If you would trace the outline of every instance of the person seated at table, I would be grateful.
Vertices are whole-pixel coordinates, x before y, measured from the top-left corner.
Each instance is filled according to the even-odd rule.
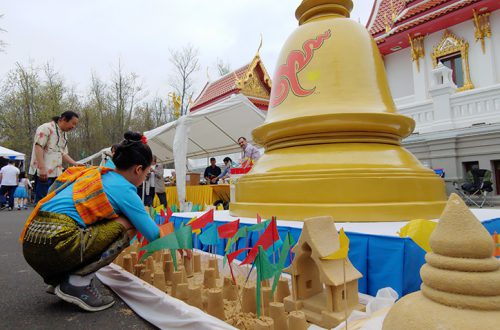
[[[229,157],[225,157],[223,160],[225,167],[224,171],[217,177],[218,180],[222,180],[226,179],[230,177],[230,170],[233,164],[231,158]]]
[[[123,141],[117,146],[113,159],[116,169],[101,167],[72,167],[60,175],[51,187],[48,195],[40,201],[29,217],[20,238],[23,248],[24,257],[28,263],[43,279],[49,285],[47,292],[54,293],[63,300],[76,305],[85,310],[93,312],[107,309],[113,305],[114,299],[110,296],[102,295],[94,284],[93,278],[96,271],[112,262],[119,253],[129,245],[130,240],[138,230],[150,243],[160,236],[160,230],[146,211],[136,191],[136,187],[142,183],[151,169],[153,156],[150,148],[141,134],[134,132],[126,132]]]
[[[216,160],[213,156],[211,159],[210,157],[210,166],[209,166],[205,169],[204,176],[204,177],[208,183],[212,184],[217,184],[218,180],[218,176],[222,173],[221,168],[216,165]]]

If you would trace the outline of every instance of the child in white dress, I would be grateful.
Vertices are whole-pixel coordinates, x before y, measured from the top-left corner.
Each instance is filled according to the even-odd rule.
[[[22,206],[25,209],[27,209],[28,195],[28,188],[30,189],[32,188],[31,184],[27,178],[25,176],[25,172],[21,172],[19,176],[19,182],[14,194],[14,200],[18,210],[20,210]]]

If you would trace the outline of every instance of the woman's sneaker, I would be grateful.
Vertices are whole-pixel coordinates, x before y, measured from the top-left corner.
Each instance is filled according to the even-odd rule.
[[[94,285],[93,280],[91,282],[88,286],[72,286],[67,279],[59,285],[55,288],[55,293],[58,297],[67,302],[72,303],[87,311],[94,312],[106,309],[112,306],[115,301],[111,296],[103,296]]]

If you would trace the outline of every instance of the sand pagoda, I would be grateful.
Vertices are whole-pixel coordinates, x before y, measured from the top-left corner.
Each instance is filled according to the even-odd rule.
[[[438,225],[430,238],[430,244],[433,252],[426,254],[426,263],[421,269],[422,284],[421,291],[405,296],[391,309],[384,322],[383,329],[388,330],[404,329],[409,330],[425,329],[429,330],[438,329],[452,329],[457,330],[464,329],[500,329],[500,261],[492,256],[494,248],[492,237],[460,198],[456,194],[452,194],[441,217]]]

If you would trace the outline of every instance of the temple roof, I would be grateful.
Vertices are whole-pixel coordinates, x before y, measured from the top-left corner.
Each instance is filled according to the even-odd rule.
[[[200,94],[195,100],[190,110],[191,112],[200,110],[208,106],[226,99],[232,95],[241,93],[249,98],[252,103],[262,110],[267,110],[269,103],[271,84],[271,80],[258,53],[252,61],[252,62],[237,69],[221,77],[217,80],[213,82],[207,82]]]
[[[483,12],[489,12],[500,9],[500,1],[496,0],[375,0],[367,27],[377,43],[382,54],[388,54],[409,46],[408,35],[413,36],[426,35],[449,27],[471,19],[475,10],[480,14]]]

